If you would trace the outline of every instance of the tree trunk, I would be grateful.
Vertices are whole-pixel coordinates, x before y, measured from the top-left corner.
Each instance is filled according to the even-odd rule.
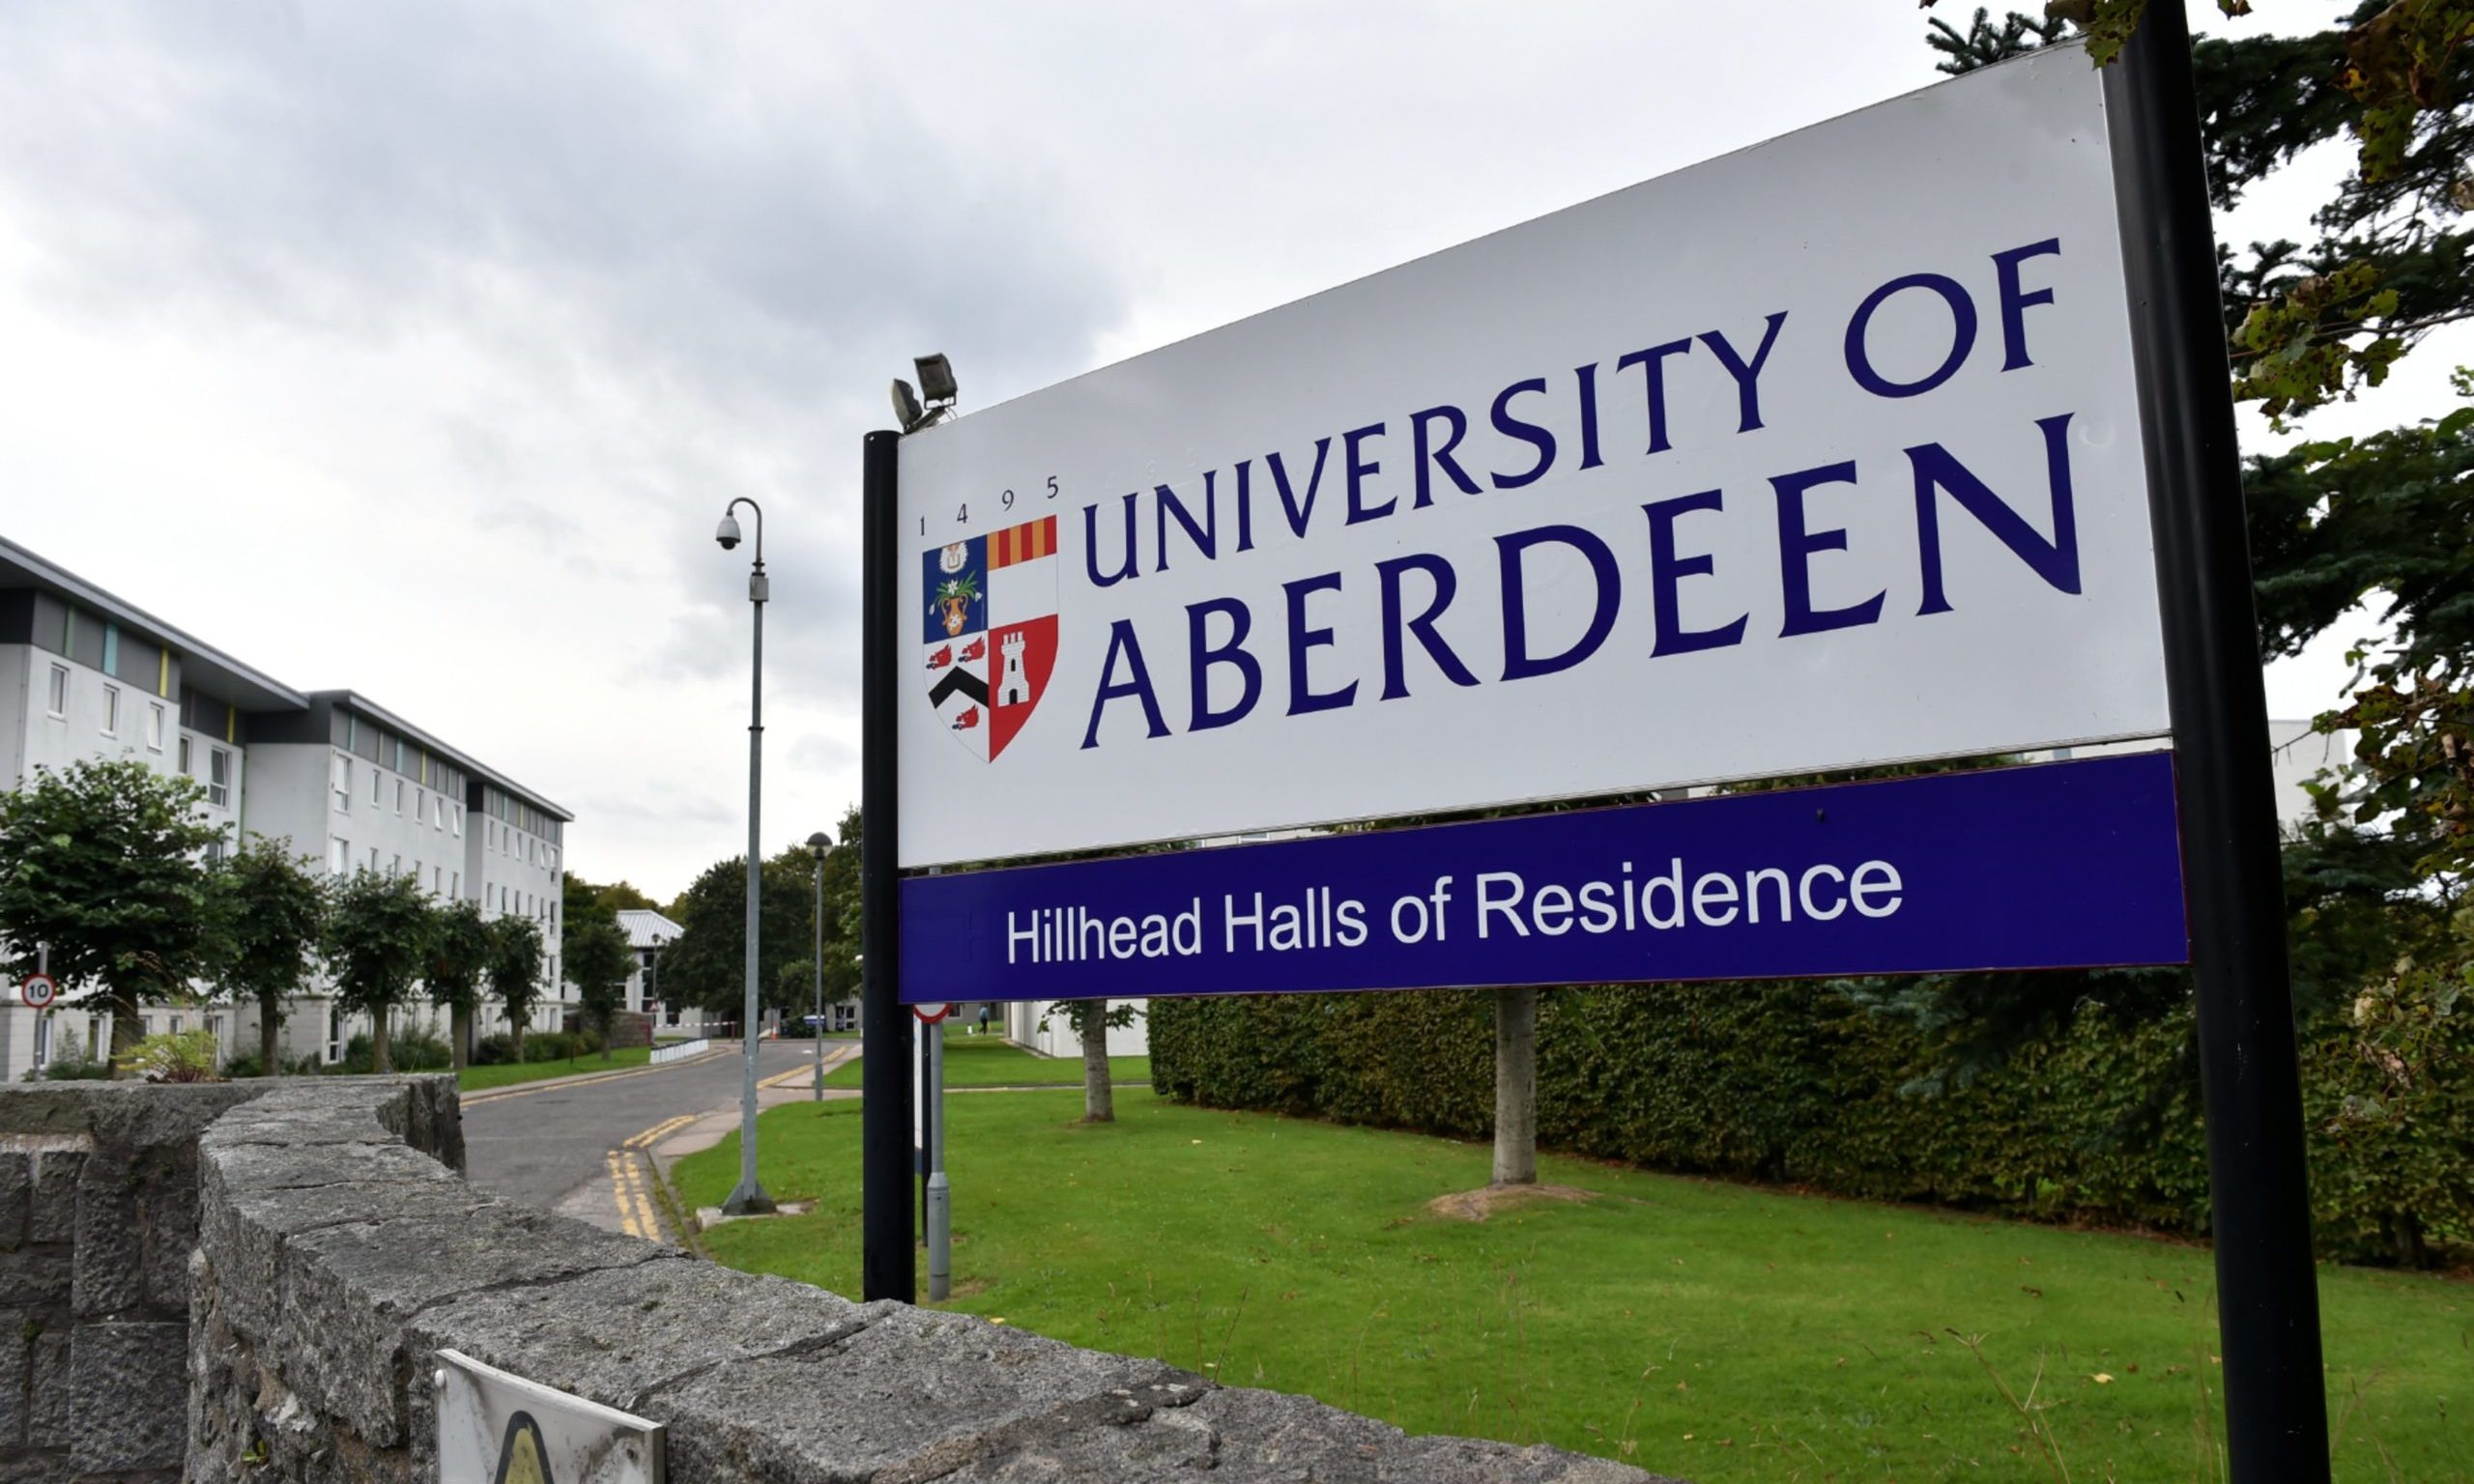
[[[261,1076],[274,1076],[280,1072],[281,1020],[278,996],[270,994],[259,997]]]
[[[1113,1123],[1113,1095],[1110,1068],[1107,1052],[1107,1000],[1085,1001],[1080,1029],[1085,1099],[1084,1123]]]
[[[1499,987],[1495,992],[1496,1044],[1496,1108],[1492,1184],[1496,1185],[1529,1184],[1537,1182],[1536,1140],[1536,1035],[1537,990],[1533,987]]]
[[[469,1061],[469,1049],[471,1039],[472,1008],[468,1003],[458,1002],[450,1005],[451,1069],[459,1073],[467,1068]]]
[[[512,1060],[518,1065],[524,1064],[524,1051],[523,1046],[526,1025],[522,1019],[509,1015]]]
[[[111,994],[107,1002],[111,1013],[110,1046],[104,1060],[116,1067],[123,1056],[134,1048],[142,1037],[142,1024],[137,1004],[132,996],[117,991]]]
[[[372,1027],[371,1040],[373,1062],[372,1072],[383,1074],[391,1071],[388,1050],[388,1006],[379,1005],[372,1008]]]

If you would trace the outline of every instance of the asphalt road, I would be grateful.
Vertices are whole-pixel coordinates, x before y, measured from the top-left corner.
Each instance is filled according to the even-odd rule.
[[[743,1061],[734,1047],[729,1054],[583,1085],[551,1081],[466,1106],[462,1112],[469,1177],[474,1183],[546,1209],[557,1209],[564,1197],[608,1175],[608,1153],[637,1134],[672,1119],[734,1106],[740,1095]],[[815,1052],[812,1041],[762,1042],[759,1060],[761,1077],[770,1077],[808,1066]]]

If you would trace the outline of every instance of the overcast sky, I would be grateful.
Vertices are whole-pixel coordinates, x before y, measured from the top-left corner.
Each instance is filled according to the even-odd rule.
[[[886,422],[884,384],[928,349],[952,355],[966,411],[1449,244],[1936,80],[1913,0],[1772,0],[1759,7],[1653,0],[958,4],[936,7],[506,0],[10,0],[0,23],[0,531],[298,687],[353,687],[576,812],[569,866],[669,896],[745,841],[746,562],[709,540],[721,505],[743,494],[769,512],[767,849],[831,823],[857,795],[856,493],[860,435]],[[2364,430],[2438,411],[2464,338],[2425,348],[2396,389],[2312,431]],[[2336,645],[2271,674],[2272,710],[2305,716],[2335,699]],[[2266,19],[2315,24],[2337,5],[2281,0]]]

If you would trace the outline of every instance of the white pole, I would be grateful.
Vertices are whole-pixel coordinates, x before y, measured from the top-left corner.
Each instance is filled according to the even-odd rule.
[[[944,1167],[944,1120],[942,1112],[944,1022],[940,1020],[929,1027],[929,1080],[926,1108],[929,1170],[927,1183],[929,1272],[929,1298],[939,1302],[949,1297],[951,1270],[950,1244],[950,1185]]]

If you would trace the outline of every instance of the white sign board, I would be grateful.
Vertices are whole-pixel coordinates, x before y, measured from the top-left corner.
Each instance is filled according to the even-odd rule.
[[[916,677],[899,719],[904,867],[2165,733],[2167,705],[2138,411],[2101,82],[2079,48],[2052,48],[1547,216],[906,438],[899,458],[907,620],[897,640]]]
[[[438,1478],[445,1484],[511,1484],[522,1480],[546,1484],[663,1484],[667,1476],[665,1427],[487,1365],[450,1349],[435,1352]]]

